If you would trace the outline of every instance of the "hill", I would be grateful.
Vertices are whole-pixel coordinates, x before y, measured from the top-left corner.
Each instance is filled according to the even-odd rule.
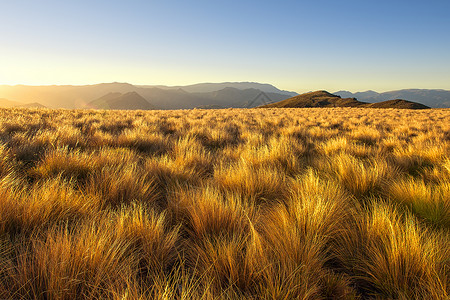
[[[261,106],[259,107],[266,108],[297,108],[320,107],[354,107],[363,105],[364,103],[360,102],[354,98],[342,98],[339,96],[334,95],[326,91],[317,91],[303,94],[271,104]]]
[[[384,101],[392,99],[405,99],[423,104],[430,107],[439,108],[450,108],[450,91],[446,90],[438,89],[402,89],[404,90],[387,91],[389,92],[378,93],[374,91],[369,91],[352,93],[348,91],[340,91],[333,93],[342,97],[352,97],[356,98],[361,101],[373,103],[378,102]]]
[[[420,103],[405,100],[401,99],[393,99],[395,100],[381,101],[383,102],[365,104],[364,107],[375,108],[388,108],[407,109],[426,109],[431,108]]]
[[[297,108],[320,107],[356,107],[379,108],[411,109],[421,109],[430,108],[422,104],[410,101],[399,99],[384,101],[376,103],[368,103],[359,101],[355,98],[341,98],[340,96],[332,94],[326,91],[317,91],[303,94],[278,102],[260,106],[262,108]]]
[[[136,92],[131,92],[123,94],[116,92],[112,92],[114,93],[109,93],[87,104],[85,108],[104,109],[129,110],[145,110],[154,109],[154,106],[152,105],[145,99]]]

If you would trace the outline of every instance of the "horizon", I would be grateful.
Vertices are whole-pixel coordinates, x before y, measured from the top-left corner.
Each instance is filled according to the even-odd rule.
[[[88,85],[106,82],[130,82],[134,85],[153,85],[180,86],[206,82],[267,82],[280,89],[300,93],[317,90],[337,91],[342,90],[354,92],[371,90],[379,92],[413,88],[450,90],[450,40],[444,38],[450,30],[450,21],[446,14],[450,9],[449,1],[434,1],[430,3],[411,1],[378,1],[374,3],[321,1],[313,3],[293,1],[277,2],[235,1],[220,3],[203,1],[183,2],[133,1],[125,3],[114,1],[63,3],[48,0],[37,3],[30,1],[1,3],[0,7],[4,13],[0,23],[4,29],[0,34],[2,45],[0,49],[0,85]]]
[[[128,84],[134,86],[139,86],[152,87],[157,88],[162,86],[165,87],[174,88],[178,87],[182,88],[186,86],[201,84],[224,84],[231,83],[229,84],[240,83],[247,83],[264,84],[271,85],[285,92],[294,92],[298,94],[301,94],[318,91],[326,91],[331,93],[340,92],[360,93],[371,92],[381,93],[398,91],[405,90],[435,90],[450,91],[450,89],[438,88],[419,88],[413,87],[407,88],[403,88],[392,90],[384,90],[382,91],[370,89],[366,90],[348,90],[344,89],[332,90],[332,91],[324,89],[311,90],[305,89],[301,91],[289,90],[285,90],[277,86],[270,83],[249,81],[236,81],[214,82],[199,82],[191,84],[177,85],[151,84],[138,84],[127,82],[122,82],[114,81],[112,82],[101,82],[86,84],[19,84],[6,84],[0,83],[0,87],[3,86],[12,86],[10,87],[18,86],[41,87],[72,86],[76,87],[97,85],[106,84]]]

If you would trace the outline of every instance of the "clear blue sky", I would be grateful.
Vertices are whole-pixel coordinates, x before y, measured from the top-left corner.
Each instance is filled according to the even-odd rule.
[[[0,0],[0,84],[85,84],[116,81],[143,84],[183,85],[201,82],[254,81],[273,84],[280,88],[300,92],[319,89],[360,91],[371,89],[381,91],[405,88],[437,88],[450,89],[450,1],[383,1],[327,1],[323,0],[309,1],[172,1],[46,1]]]

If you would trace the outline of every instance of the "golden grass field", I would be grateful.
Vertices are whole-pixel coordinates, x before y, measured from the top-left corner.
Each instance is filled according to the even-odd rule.
[[[318,109],[250,109],[155,111],[105,111],[29,109],[0,109],[0,299],[450,299],[450,109],[410,110],[343,108]]]

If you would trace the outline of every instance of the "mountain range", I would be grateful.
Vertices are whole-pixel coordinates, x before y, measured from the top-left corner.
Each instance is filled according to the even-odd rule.
[[[90,105],[103,107],[112,101],[110,97],[116,93],[125,94],[133,92],[145,99],[153,109],[190,109],[198,107],[216,107],[220,108],[237,107],[248,107],[249,102],[256,98],[263,92],[270,102],[280,101],[291,97],[297,93],[280,90],[270,84],[243,82],[241,83],[208,83],[192,85],[181,87],[155,86],[142,86],[125,83],[105,83],[92,85],[76,86],[67,85],[59,86],[34,86],[18,85],[14,86],[0,85],[0,96],[12,101],[21,102],[37,102],[51,108],[86,108]],[[254,103],[254,107],[265,103]],[[115,106],[119,105],[116,101]]]
[[[221,90],[225,88],[234,88],[240,90],[253,89],[257,89],[263,92],[268,93],[272,93],[294,96],[298,95],[296,92],[281,90],[270,84],[265,84],[253,82],[225,82],[221,83],[202,83],[190,85],[182,86],[175,86],[171,87],[165,86],[152,86],[157,87],[164,89],[182,89],[187,92],[192,93],[202,93],[213,92]],[[139,86],[142,87],[153,87],[151,86]]]
[[[285,100],[298,95],[294,92],[281,90],[272,85],[253,82],[202,83],[183,86],[135,85],[120,82],[78,86],[66,85],[38,86],[17,85],[13,86],[0,84],[0,100],[0,107],[7,107],[22,106],[77,109],[82,108],[123,109],[181,109],[204,108],[248,108],[260,106]],[[430,107],[441,108],[450,108],[450,91],[442,90],[409,89],[380,93],[370,91],[353,93],[346,91],[339,91],[333,94],[340,96],[344,99],[349,98],[355,98],[361,102],[373,103],[395,99],[403,99],[420,103]]]
[[[0,107],[7,108],[17,107],[36,108],[45,108],[45,106],[37,102],[25,103],[14,101],[9,100],[4,98],[0,98]]]

